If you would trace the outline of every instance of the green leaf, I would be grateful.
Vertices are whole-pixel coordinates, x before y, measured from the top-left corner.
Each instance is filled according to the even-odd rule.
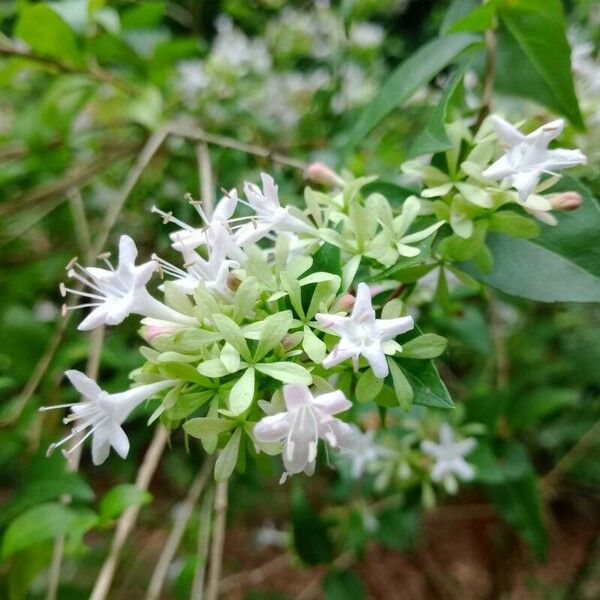
[[[447,134],[445,127],[449,105],[464,76],[465,68],[461,68],[455,73],[446,86],[438,104],[430,113],[426,126],[419,134],[412,144],[406,158],[408,159],[430,153],[434,154],[448,149],[452,147],[452,143]]]
[[[287,362],[276,362],[274,363],[261,363],[255,365],[256,370],[270,377],[286,383],[295,383],[309,385],[312,383],[312,377],[309,371],[297,363]]]
[[[230,374],[230,372],[228,369],[219,358],[214,358],[203,362],[198,365],[197,369],[200,374],[210,378],[217,378],[226,376]]]
[[[242,428],[237,428],[232,435],[224,449],[220,453],[215,463],[214,476],[216,482],[223,482],[228,480],[232,473],[237,463],[238,456],[242,431]]]
[[[324,342],[318,338],[311,328],[305,324],[303,332],[302,347],[304,351],[312,361],[318,364],[322,362],[326,355],[326,346]]]
[[[175,420],[185,419],[212,398],[215,394],[214,390],[206,390],[201,392],[189,393],[179,395],[176,401],[175,405],[166,410],[166,414],[170,419]]]
[[[372,369],[369,369],[360,374],[358,380],[355,391],[355,396],[358,402],[365,403],[374,400],[381,391],[385,380],[376,377],[373,373]]]
[[[160,371],[167,377],[177,379],[183,381],[187,381],[197,383],[208,386],[212,383],[205,377],[200,374],[196,368],[189,364],[178,362],[160,362],[158,365]]]
[[[531,218],[526,217],[510,210],[504,210],[492,214],[489,220],[489,231],[499,232],[513,237],[520,238],[529,239],[537,237],[541,232],[541,228],[539,224]]]
[[[81,57],[76,38],[72,30],[58,14],[47,5],[43,4],[24,5],[20,13],[19,18],[15,26],[14,34],[28,45],[34,52],[44,56],[62,60],[77,65],[81,64]]]
[[[240,379],[235,383],[230,392],[228,405],[230,410],[233,414],[238,415],[247,410],[251,404],[254,396],[255,374],[254,368],[249,367],[244,373]]]
[[[518,45],[530,69],[526,70],[524,63],[516,64],[511,62],[508,72],[503,72],[503,68],[509,65],[503,63],[504,54],[500,53],[496,72],[501,76],[505,74],[508,79],[505,85],[508,89],[512,86],[516,93],[544,103],[567,117],[577,129],[585,128],[579,108],[573,82],[570,57],[570,49],[566,34],[564,14],[560,0],[512,0],[499,10],[499,15],[510,36]],[[534,72],[543,83],[549,96],[544,100],[536,96],[536,89],[527,78],[527,71]],[[506,43],[510,43],[510,38],[504,37],[499,39],[499,49]],[[550,105],[547,98],[551,99]]]
[[[230,318],[220,313],[212,314],[212,319],[218,329],[226,341],[234,347],[247,361],[251,361],[251,355],[242,331],[240,327]]]
[[[325,593],[325,600],[364,600],[366,597],[363,583],[360,577],[355,571],[349,570],[332,570],[326,576],[323,582],[323,589]]]
[[[311,565],[329,562],[333,556],[333,545],[324,522],[309,503],[300,485],[294,484],[291,495],[292,528],[294,546],[300,558],[304,563]]]
[[[88,530],[95,526],[98,521],[98,516],[90,510],[76,509],[57,503],[45,503],[30,509],[23,513],[9,524],[5,532],[3,540],[1,558],[6,559],[15,554],[42,542],[50,540],[61,535],[67,535],[79,537]]]
[[[480,38],[470,34],[454,34],[434,39],[426,44],[396,68],[375,97],[365,108],[357,121],[345,146],[348,151],[352,150],[380,121],[410,98],[414,92],[427,83],[438,73],[466,49],[472,48],[480,42]]]
[[[488,1],[476,7],[470,12],[453,23],[448,30],[449,33],[465,32],[471,32],[484,31],[492,27],[495,14],[499,7],[503,4],[504,0],[488,0]]]
[[[233,315],[234,321],[241,322],[252,309],[258,297],[259,291],[259,286],[255,277],[248,277],[240,284],[236,292],[234,300]]]
[[[414,399],[414,391],[406,376],[398,364],[393,359],[388,357],[388,363],[393,383],[394,391],[399,405],[403,410],[408,411],[412,406]]]
[[[325,242],[313,256],[313,264],[310,272],[323,272],[338,275],[341,279],[342,273],[342,265],[340,248],[331,244]]]
[[[289,310],[270,315],[263,320],[261,327],[260,336],[254,356],[254,361],[259,361],[279,343],[287,333],[292,324],[293,320],[292,314]]]
[[[459,21],[479,6],[478,0],[452,0],[444,15],[444,17],[440,26],[440,34],[449,34],[451,26]]]
[[[112,488],[106,493],[100,502],[99,511],[101,519],[107,521],[117,518],[127,509],[132,506],[142,506],[150,503],[152,499],[152,495],[147,491],[141,489],[135,485],[131,484],[122,484]]]
[[[212,435],[221,433],[232,429],[236,424],[236,422],[232,420],[207,417],[200,417],[198,418],[190,419],[183,424],[183,429],[187,434],[200,439],[207,435]]]
[[[427,333],[414,338],[403,345],[402,357],[417,359],[430,359],[441,355],[446,349],[448,342],[446,338],[432,333]]]
[[[486,490],[490,499],[503,519],[513,527],[518,534],[522,536],[529,545],[538,560],[542,560],[546,557],[547,545],[547,537],[541,514],[541,501],[537,482],[534,474],[530,474],[519,480],[506,482],[502,485],[487,486]]]

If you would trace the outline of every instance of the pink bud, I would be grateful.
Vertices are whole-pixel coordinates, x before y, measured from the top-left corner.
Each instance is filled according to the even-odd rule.
[[[338,312],[343,311],[347,312],[353,308],[355,300],[355,296],[349,293],[345,293],[337,300],[333,308],[333,312]]]
[[[569,211],[576,210],[582,203],[582,198],[580,194],[574,191],[567,191],[552,197],[550,201],[553,208],[559,210]]]
[[[319,162],[311,163],[306,169],[305,176],[309,181],[327,186],[343,185],[343,181],[340,176],[336,174],[333,170],[323,163]]]
[[[168,334],[176,332],[176,331],[181,328],[175,325],[171,326],[153,325],[148,325],[143,328],[142,334],[145,340],[150,343],[154,338],[160,335],[164,334]]]

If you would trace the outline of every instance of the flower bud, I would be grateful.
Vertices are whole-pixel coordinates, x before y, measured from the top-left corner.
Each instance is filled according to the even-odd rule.
[[[572,191],[566,191],[555,196],[550,199],[550,203],[554,209],[568,211],[576,210],[582,203],[582,197],[578,192]]]
[[[311,182],[320,184],[332,187],[336,185],[343,185],[343,181],[340,176],[336,174],[333,170],[323,163],[319,162],[315,162],[310,164],[306,169],[305,174],[306,178]]]
[[[345,311],[346,312],[350,311],[354,305],[355,299],[353,295],[349,293],[345,293],[337,300],[333,308],[335,312]]]
[[[229,274],[227,278],[227,284],[230,289],[235,292],[239,287],[241,283],[241,280],[237,277],[231,274]]]
[[[180,328],[176,325],[169,326],[167,325],[148,325],[143,328],[142,333],[144,339],[150,344],[154,338],[160,335],[174,333]]]

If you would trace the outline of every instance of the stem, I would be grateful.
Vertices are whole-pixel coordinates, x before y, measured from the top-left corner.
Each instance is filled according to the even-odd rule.
[[[64,534],[57,537],[54,544],[53,555],[50,569],[46,596],[46,600],[56,600],[57,594],[60,581],[60,575],[64,550]],[[91,346],[85,373],[91,378],[95,379],[98,373],[102,351],[104,336],[104,327],[100,327],[90,333]],[[73,472],[78,470],[80,460],[81,456],[82,446],[80,446],[68,457],[67,466],[68,470]],[[71,502],[71,496],[66,495],[61,498],[61,502],[66,505]],[[81,431],[80,435],[74,438],[73,443],[77,443],[85,433]]]
[[[169,568],[180,544],[193,511],[194,507],[197,503],[200,496],[205,487],[211,472],[215,460],[211,457],[205,461],[191,485],[183,504],[178,512],[172,529],[157,563],[151,578],[145,600],[159,600]]]
[[[226,516],[228,497],[228,481],[220,482],[217,486],[214,507],[214,531],[211,546],[208,584],[207,593],[207,600],[217,600],[219,593],[219,587],[221,575],[226,521]]]
[[[212,168],[208,146],[205,142],[201,142],[196,147],[199,174],[200,192],[200,197],[202,201],[202,206],[206,215],[211,219],[213,213],[216,201],[214,187]]]
[[[600,418],[559,461],[553,468],[553,469],[542,478],[541,485],[544,494],[551,495],[552,491],[560,480],[591,448],[596,443],[600,440]]]
[[[190,600],[202,600],[206,567],[208,556],[210,539],[212,515],[212,507],[214,499],[214,488],[212,485],[205,495],[201,506],[197,550],[197,559],[198,561],[191,593]]]
[[[85,212],[85,209],[79,189],[75,188],[68,192],[69,204],[75,227],[75,236],[81,251],[86,261],[93,261],[91,237]]]
[[[96,65],[88,69],[78,68],[69,64],[54,58],[42,55],[36,54],[26,49],[18,48],[8,44],[3,44],[0,48],[0,56],[5,56],[19,58],[38,63],[55,69],[61,72],[87,75],[99,82],[110,84],[124,92],[131,94],[137,93],[137,90],[121,79],[112,73],[108,72]]]
[[[249,585],[255,586],[261,583],[270,577],[276,574],[284,568],[290,565],[290,557],[286,554],[282,554],[276,556],[272,559],[258,567],[251,570],[240,572],[221,579],[220,586],[220,592],[226,593],[234,589],[243,587]],[[197,600],[197,597],[191,595],[191,600]]]
[[[304,162],[258,145],[245,143],[228,137],[206,132],[199,128],[194,127],[190,127],[186,125],[175,124],[170,127],[171,134],[186,138],[193,139],[226,148],[229,148],[250,154],[267,158],[275,162],[289,166],[300,170],[305,171],[308,165]]]
[[[476,128],[479,128],[483,121],[490,114],[492,100],[496,66],[496,37],[494,27],[486,30],[485,34],[486,46],[486,68],[482,100],[482,105],[476,123]]]
[[[132,506],[125,511],[118,521],[109,554],[103,564],[95,583],[90,600],[105,600],[108,595],[114,576],[120,554],[136,522],[140,508],[139,506]],[[157,427],[153,438],[136,477],[135,485],[142,490],[147,490],[150,481],[156,470],[167,441],[167,432],[163,427]]]

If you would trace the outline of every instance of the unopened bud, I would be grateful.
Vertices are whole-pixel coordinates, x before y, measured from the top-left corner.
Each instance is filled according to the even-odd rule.
[[[332,187],[336,185],[343,185],[343,181],[340,176],[333,171],[333,170],[323,163],[319,162],[315,162],[310,164],[306,169],[305,174],[306,178],[311,182],[320,184]]]
[[[298,342],[298,340],[296,336],[287,333],[281,341],[281,344],[283,347],[285,351],[287,351],[293,348]]]
[[[349,293],[345,293],[337,300],[333,308],[335,312],[343,311],[347,312],[353,308],[355,300],[355,296]]]
[[[566,191],[551,198],[550,202],[553,208],[557,210],[570,211],[576,210],[582,203],[582,196],[578,192],[572,191]]]
[[[229,288],[233,291],[237,291],[241,283],[241,280],[237,277],[235,275],[229,274],[227,278],[227,284]]]
[[[156,337],[160,335],[174,333],[180,328],[175,325],[172,326],[168,325],[148,325],[142,328],[142,333],[143,337],[149,344]]]

